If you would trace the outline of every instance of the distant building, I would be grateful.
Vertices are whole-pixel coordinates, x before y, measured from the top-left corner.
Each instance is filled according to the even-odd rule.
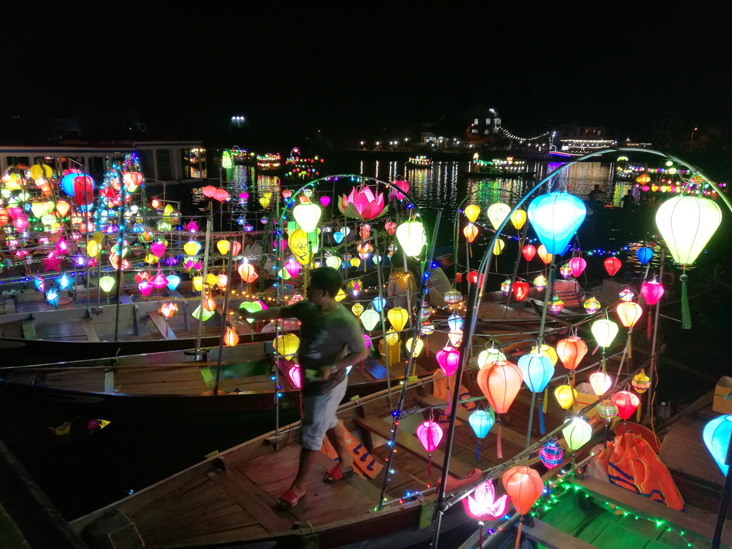
[[[558,149],[563,152],[579,154],[583,154],[617,145],[617,140],[610,137],[606,128],[602,126],[585,124],[562,125],[559,129]]]

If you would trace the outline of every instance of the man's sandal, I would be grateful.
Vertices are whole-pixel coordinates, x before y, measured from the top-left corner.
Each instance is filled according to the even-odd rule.
[[[340,465],[338,463],[335,465],[324,474],[323,481],[327,483],[332,483],[342,479],[347,476],[353,473],[353,468],[352,466],[345,469],[346,470],[341,469]]]
[[[305,493],[299,496],[292,491],[288,489],[278,499],[275,504],[276,509],[285,511],[294,508],[298,504],[301,499],[305,497]]]

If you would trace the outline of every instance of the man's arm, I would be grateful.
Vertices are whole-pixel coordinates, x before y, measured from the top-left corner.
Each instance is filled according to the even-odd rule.
[[[258,320],[271,320],[279,318],[283,318],[283,307],[275,307],[255,312],[245,312],[245,318],[249,319]]]

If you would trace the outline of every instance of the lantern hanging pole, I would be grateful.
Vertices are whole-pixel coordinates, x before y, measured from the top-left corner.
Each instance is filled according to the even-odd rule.
[[[222,358],[224,343],[224,339],[227,327],[227,314],[230,292],[232,264],[233,262],[233,245],[230,245],[228,253],[227,276],[227,281],[222,308],[221,325],[221,331],[217,362],[217,369],[214,388],[213,391],[213,395],[217,397],[219,388],[222,366]]]
[[[124,219],[125,197],[126,186],[125,186],[121,170],[117,167],[117,173],[120,180],[120,191],[121,201],[118,222],[119,223],[118,230],[117,247],[118,259],[117,278],[116,301],[114,340],[116,343],[118,340],[121,286],[122,284],[122,267],[123,261],[122,242],[124,238]],[[86,175],[85,178],[85,191],[86,189]],[[98,286],[98,296],[100,294]],[[102,264],[98,261],[99,266]]]
[[[383,276],[381,266],[381,254],[379,253],[378,238],[378,230],[374,230],[374,252],[378,255],[380,260],[377,264],[378,297],[381,303],[383,303]],[[389,407],[390,409],[393,405],[391,392],[390,359],[388,351],[388,345],[384,337],[385,355],[385,362],[387,373],[386,377],[388,394],[387,398]],[[383,312],[383,306],[380,314],[382,329],[382,334],[386,334]]]
[[[213,220],[213,210],[211,201],[209,198],[205,240],[202,279],[202,283],[201,296],[199,306],[199,319],[196,344],[196,360],[203,360],[203,355],[198,353],[201,349],[201,343],[204,319],[203,318],[206,279],[208,271],[208,264],[210,252],[210,244]]]
[[[390,472],[393,462],[399,423],[408,385],[408,377],[414,361],[414,355],[410,349],[409,358],[404,373],[404,379],[396,409],[392,414],[393,419],[392,432],[392,437],[390,445],[389,456],[379,501],[379,510],[382,509],[390,476]],[[428,272],[422,275],[418,300],[415,313],[417,319],[421,318],[421,312],[422,304],[427,288],[427,284]],[[428,264],[431,268],[438,229],[440,223],[442,212],[438,209],[435,221],[435,225],[428,254]],[[412,337],[413,341],[417,338],[421,327],[419,322],[415,322],[412,328]],[[388,344],[384,338],[385,346],[385,352],[388,353]],[[459,398],[459,390],[454,391],[455,398]]]
[[[657,335],[659,322],[660,306],[660,302],[657,302],[655,306],[656,308],[655,312],[653,333],[651,353],[651,362],[649,370],[649,376],[650,384],[648,393],[647,412],[647,418],[653,418],[653,411],[652,409],[655,391],[654,382],[654,377],[656,373],[657,355]],[[665,248],[661,246],[661,253],[659,261],[659,280],[662,280],[665,258]]]

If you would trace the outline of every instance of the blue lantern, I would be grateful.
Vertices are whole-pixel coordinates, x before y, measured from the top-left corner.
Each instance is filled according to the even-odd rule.
[[[549,254],[563,255],[566,251],[570,241],[586,217],[586,208],[583,202],[574,195],[558,192],[554,192],[539,196],[532,201],[527,210],[529,220],[537,235]]]
[[[47,303],[57,309],[59,302],[59,295],[57,291],[53,286],[45,293]]]
[[[543,464],[549,469],[556,467],[561,464],[563,457],[563,451],[555,438],[553,438],[545,444],[540,451],[539,456]]]
[[[34,281],[34,285],[37,291],[42,292],[44,292],[45,288],[45,283],[44,279],[39,276],[35,276],[33,280]]]
[[[463,320],[457,313],[453,313],[448,319],[448,326],[451,331],[458,331],[462,329],[463,325]]]
[[[180,283],[181,279],[178,275],[174,274],[173,274],[166,276],[167,280],[167,286],[170,291],[175,291],[178,286]]]
[[[722,472],[726,477],[728,470],[728,465],[725,463],[727,455],[730,436],[732,433],[732,414],[715,418],[706,424],[703,431],[703,439],[706,446]]]
[[[72,281],[72,279],[68,276],[66,272],[63,272],[63,273],[59,280],[58,281],[59,289],[62,290],[66,290],[70,289]]]
[[[386,304],[386,299],[382,297],[377,297],[373,299],[372,303],[374,308],[377,312],[381,312]]]
[[[476,410],[471,413],[468,419],[470,425],[479,441],[476,453],[476,461],[480,460],[479,459],[481,444],[481,440],[486,437],[495,422],[495,419],[493,410],[488,411],[480,409],[481,410]]]
[[[642,247],[637,250],[636,255],[638,260],[643,267],[652,259],[654,254],[652,249],[649,247]]]
[[[337,231],[333,233],[333,237],[337,244],[340,244],[344,237],[344,235],[341,231]]]
[[[549,358],[540,353],[531,353],[519,358],[518,365],[523,375],[523,379],[529,390],[535,393],[543,392],[554,373],[554,366]]]

